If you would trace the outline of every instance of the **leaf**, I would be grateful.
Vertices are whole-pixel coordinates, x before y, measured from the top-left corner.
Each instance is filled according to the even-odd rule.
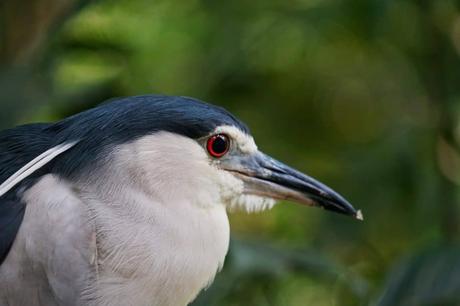
[[[440,248],[428,250],[415,255],[399,264],[391,273],[386,284],[385,289],[376,305],[381,306],[395,306],[402,305],[407,306],[438,305],[460,305],[460,248],[456,247]]]

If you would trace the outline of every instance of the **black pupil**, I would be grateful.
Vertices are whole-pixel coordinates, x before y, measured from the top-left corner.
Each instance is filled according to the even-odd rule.
[[[215,153],[220,154],[224,153],[227,149],[227,141],[225,137],[223,136],[217,136],[212,144],[212,148]]]

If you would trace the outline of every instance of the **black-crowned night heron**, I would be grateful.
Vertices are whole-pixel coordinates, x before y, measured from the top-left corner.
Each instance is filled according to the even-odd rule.
[[[228,209],[242,208],[248,211],[258,211],[272,207],[277,199],[288,199],[361,218],[361,214],[339,195],[321,183],[269,157],[258,150],[246,126],[225,110],[190,98],[161,96],[140,96],[116,100],[52,124],[32,124],[0,132],[0,305],[63,305],[132,305],[183,306],[191,302],[203,288],[209,285],[223,264],[229,243]]]

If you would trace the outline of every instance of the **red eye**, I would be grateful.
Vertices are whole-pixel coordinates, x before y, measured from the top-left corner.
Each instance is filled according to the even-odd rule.
[[[210,155],[214,157],[219,158],[225,155],[228,151],[230,146],[230,142],[228,137],[226,135],[222,134],[217,134],[210,137],[207,142],[207,149]]]

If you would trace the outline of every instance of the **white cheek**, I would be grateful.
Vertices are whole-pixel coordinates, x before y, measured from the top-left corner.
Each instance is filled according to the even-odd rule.
[[[258,212],[270,209],[276,204],[275,200],[269,198],[265,198],[253,195],[247,195],[243,194],[244,189],[244,185],[243,181],[237,178],[233,175],[225,171],[217,170],[219,184],[220,188],[221,202],[226,206],[229,211],[244,210],[249,213]]]
[[[242,181],[226,171],[216,168],[216,179],[220,193],[221,200],[223,204],[229,203],[233,198],[243,194],[244,189],[244,185]]]

